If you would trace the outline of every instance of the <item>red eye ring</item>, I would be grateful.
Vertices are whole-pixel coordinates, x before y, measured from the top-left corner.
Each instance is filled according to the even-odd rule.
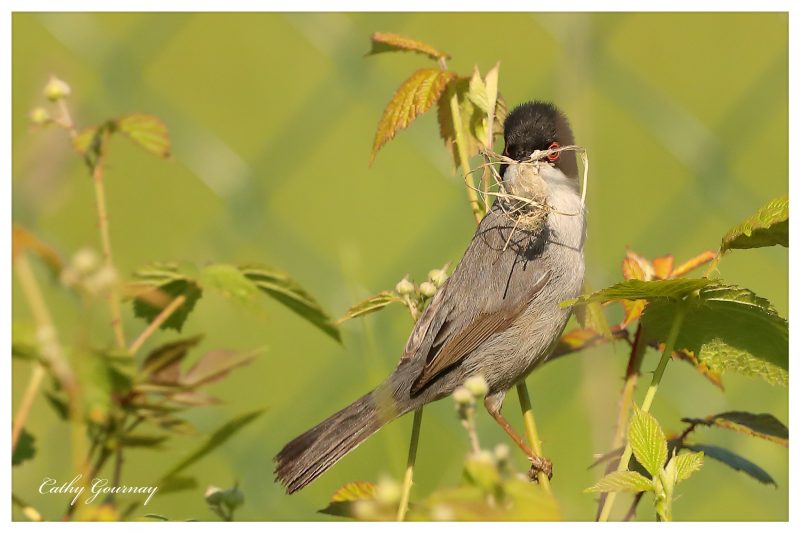
[[[560,152],[556,152],[547,156],[548,161],[556,161],[560,156]],[[560,146],[557,142],[553,142],[548,148],[548,150],[551,150],[559,148]]]

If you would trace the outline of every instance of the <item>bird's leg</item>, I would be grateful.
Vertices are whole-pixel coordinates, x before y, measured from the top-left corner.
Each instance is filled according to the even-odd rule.
[[[497,422],[529,459],[531,463],[531,470],[530,475],[532,479],[536,479],[538,471],[546,474],[548,478],[552,478],[552,462],[546,458],[536,455],[525,442],[523,438],[519,435],[501,413],[502,401],[502,396],[497,402],[497,398],[491,396],[487,396],[484,401],[484,405],[489,413]]]

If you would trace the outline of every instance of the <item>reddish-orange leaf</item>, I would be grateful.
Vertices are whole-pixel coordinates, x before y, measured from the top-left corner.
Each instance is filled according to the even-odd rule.
[[[667,279],[671,277],[673,269],[674,259],[673,255],[664,255],[656,258],[652,260],[652,264],[655,277],[662,279]]]
[[[59,255],[54,249],[43,242],[29,231],[20,225],[14,224],[12,228],[12,260],[16,258],[19,254],[29,251],[39,256],[45,263],[55,274],[59,274],[63,266],[62,262]]]
[[[611,337],[606,337],[589,328],[575,328],[562,335],[550,357],[552,359],[578,351],[603,344],[611,340],[621,340],[627,338],[628,334],[626,330],[617,328],[611,329]]]
[[[429,109],[439,98],[448,84],[455,76],[452,72],[431,68],[418,70],[400,86],[387,106],[379,122],[374,141],[370,160],[371,164],[380,148],[387,142],[393,138],[398,131],[409,126],[415,118]]]
[[[628,249],[626,252],[626,257],[623,261],[623,274],[626,279],[637,279],[645,281],[649,281],[653,278],[654,270],[652,264],[647,259]],[[632,270],[633,264],[637,265],[640,269],[638,270]],[[641,271],[641,275],[639,275],[639,271]]]
[[[717,253],[713,251],[710,250],[703,252],[683,263],[674,269],[672,273],[672,277],[680,277],[699,267],[712,261],[716,257]]]
[[[621,329],[626,327],[641,316],[646,304],[646,300],[622,300],[621,303],[624,310],[624,316],[620,325]]]
[[[421,41],[400,35],[391,33],[376,32],[371,35],[372,48],[367,55],[373,55],[386,52],[395,51],[410,51],[420,53],[428,56],[436,60],[450,58],[449,54],[439,50],[432,46]]]

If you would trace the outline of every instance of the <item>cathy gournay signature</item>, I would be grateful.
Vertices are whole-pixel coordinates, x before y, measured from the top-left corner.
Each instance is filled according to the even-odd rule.
[[[57,480],[49,477],[44,478],[39,488],[39,494],[75,494],[69,505],[74,505],[84,492],[88,489],[89,494],[85,500],[85,504],[91,504],[99,496],[115,494],[146,494],[147,496],[143,503],[146,506],[158,490],[157,486],[135,486],[123,485],[115,486],[106,478],[93,478],[90,483],[82,483],[82,475],[79,474],[71,480],[60,484]]]

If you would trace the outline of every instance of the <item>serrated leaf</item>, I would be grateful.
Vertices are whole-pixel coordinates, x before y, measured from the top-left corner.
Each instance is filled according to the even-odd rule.
[[[705,456],[710,457],[726,465],[735,470],[743,472],[762,483],[777,486],[777,484],[771,476],[762,468],[741,456],[731,451],[721,447],[701,444],[685,444],[680,447],[695,452],[702,452]]]
[[[434,68],[418,69],[398,89],[385,109],[377,128],[370,158],[370,165],[374,160],[376,155],[383,145],[394,137],[399,130],[407,128],[418,116],[428,110],[440,97],[451,80],[455,78],[455,73]]]
[[[446,91],[442,94],[437,103],[437,117],[440,135],[452,157],[454,171],[460,168],[465,168],[465,164],[461,160],[461,155],[456,144],[456,134],[451,107],[450,99],[454,95],[459,109],[460,127],[463,134],[462,141],[464,145],[463,147],[467,157],[471,157],[478,153],[479,146],[485,143],[485,135],[476,137],[475,131],[477,126],[483,123],[485,116],[470,100],[468,96],[469,88],[469,78],[456,78],[449,83]],[[498,107],[502,100],[498,97]],[[496,116],[500,116],[496,109]]]
[[[703,452],[694,452],[692,453],[686,453],[677,455],[672,458],[670,462],[674,462],[674,466],[678,482],[688,479],[691,475],[702,467],[703,463]]]
[[[164,344],[151,351],[142,363],[141,374],[147,378],[150,382],[160,384],[177,384],[180,380],[180,364],[187,354],[189,350],[195,347],[202,339],[202,335],[199,335]]]
[[[633,493],[653,491],[653,481],[636,472],[632,471],[617,471],[609,474],[600,479],[595,485],[585,490],[584,492],[602,493],[603,492],[624,492]]]
[[[257,354],[253,353],[241,353],[230,350],[213,350],[203,355],[186,373],[181,382],[186,386],[192,388],[217,381],[225,377],[234,369],[249,364],[254,360]]]
[[[365,481],[356,481],[347,483],[335,491],[331,497],[329,505],[318,512],[339,517],[358,518],[354,512],[353,503],[359,501],[366,501],[375,499],[377,486],[374,483]]]
[[[161,324],[160,329],[173,329],[180,332],[186,320],[193,310],[197,302],[202,296],[202,289],[199,284],[185,273],[184,269],[190,267],[171,263],[163,263],[145,267],[135,272],[132,287],[134,293],[133,300],[134,315],[151,323],[177,296],[182,296],[186,299],[183,304],[170,314],[168,318]]]
[[[261,291],[285,306],[338,342],[341,342],[341,336],[338,327],[317,301],[297,282],[282,271],[262,265],[247,265],[239,267],[242,273]]]
[[[667,458],[667,443],[664,434],[655,418],[651,415],[635,407],[633,415],[629,424],[627,435],[634,455],[637,460],[647,471],[651,476],[656,477],[664,466]]]
[[[619,325],[623,329],[640,318],[646,306],[647,302],[644,300],[621,300],[620,302],[622,305],[624,313],[623,318]]]
[[[481,76],[477,66],[475,66],[469,82],[469,89],[467,95],[471,102],[484,113],[488,113],[490,108],[486,84]]]
[[[717,253],[713,251],[705,251],[690,259],[675,268],[672,272],[672,277],[676,278],[683,276],[705,264],[709,263],[716,258]]]
[[[779,315],[767,300],[759,297],[747,289],[716,282],[701,288],[697,298],[692,299],[685,312],[685,317],[677,338],[675,348],[692,351],[699,361],[707,365],[711,370],[722,373],[732,371],[747,375],[760,377],[769,383],[788,384],[788,322]],[[642,319],[647,335],[662,341],[666,339],[673,317],[677,310],[675,301],[660,300],[649,303]],[[692,280],[669,280],[655,283]]]
[[[254,302],[255,298],[259,291],[258,287],[236,266],[227,264],[213,264],[205,267],[200,271],[198,279],[199,284],[204,288],[217,291],[224,296],[242,304],[249,304]]]
[[[363,301],[356,304],[348,309],[342,317],[337,320],[337,323],[341,323],[347,320],[359,317],[371,313],[375,312],[383,308],[392,303],[398,302],[402,302],[402,298],[393,291],[384,291],[370,297]]]
[[[627,249],[625,258],[623,259],[622,266],[623,277],[626,279],[638,279],[644,281],[649,281],[654,277],[655,271],[650,261],[630,249]]]
[[[238,432],[252,422],[265,411],[260,409],[255,411],[249,412],[235,417],[220,427],[206,438],[204,442],[189,454],[168,472],[164,477],[164,479],[172,478],[177,474],[184,470],[191,465],[198,461],[223,444]]]
[[[612,339],[603,336],[591,329],[581,328],[575,328],[562,335],[548,359],[548,361],[567,354],[583,350],[609,342],[611,340],[622,340],[627,338],[627,332],[617,329],[612,330]]]
[[[660,279],[668,279],[672,277],[674,261],[674,257],[671,255],[665,255],[653,259],[651,263],[653,268],[654,277]]]
[[[730,411],[703,418],[685,418],[681,421],[698,425],[714,426],[735,431],[767,440],[788,447],[789,432],[787,427],[771,414],[765,413],[758,414],[740,411]]]
[[[35,439],[32,434],[28,432],[24,427],[21,432],[18,439],[12,455],[12,466],[17,466],[28,460],[32,460],[36,453]]]
[[[409,51],[423,54],[435,60],[446,59],[450,57],[447,53],[443,52],[428,44],[412,38],[392,33],[376,32],[371,35],[371,42],[372,46],[367,55],[373,55],[387,52],[400,51]]]
[[[54,275],[58,276],[63,268],[63,264],[59,255],[52,247],[46,244],[32,233],[22,226],[17,224],[13,224],[12,229],[12,260],[16,259],[19,254],[23,253],[30,252],[39,257],[51,271]]]
[[[707,278],[689,279],[676,279],[643,281],[635,279],[631,279],[582,297],[577,301],[590,302],[605,302],[619,300],[632,300],[641,299],[650,301],[661,300],[678,300],[697,290],[716,282]]]
[[[720,248],[722,253],[732,249],[744,249],[778,245],[789,247],[789,241],[789,200],[788,196],[782,196],[772,200],[738,225],[730,230],[723,238]]]
[[[160,118],[154,115],[142,113],[133,113],[121,117],[116,120],[117,130],[146,150],[160,157],[166,158],[170,156],[171,146],[167,128]]]

